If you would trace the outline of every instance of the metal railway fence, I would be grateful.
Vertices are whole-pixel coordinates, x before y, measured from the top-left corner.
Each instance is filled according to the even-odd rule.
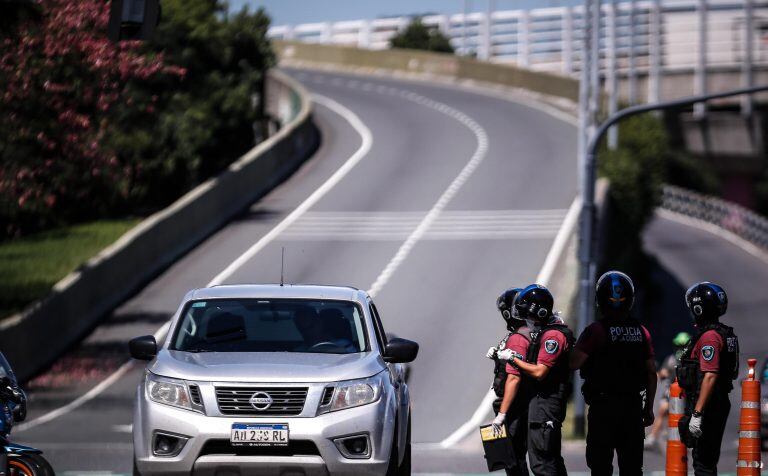
[[[768,67],[768,1],[746,0],[681,0],[619,1],[611,0],[602,4],[599,41],[601,74],[609,80],[611,75],[634,77],[638,74],[649,74],[647,99],[654,103],[659,97],[658,77],[669,71],[692,71],[696,77],[696,82],[707,88],[701,78],[712,69],[745,69],[744,76],[751,75],[752,67]],[[583,63],[585,14],[583,6],[504,11],[495,11],[426,16],[421,19],[428,26],[440,29],[449,37],[458,54],[476,56],[482,60],[513,64],[531,69],[578,76]],[[271,38],[359,47],[377,50],[387,48],[389,39],[410,22],[410,17],[272,26],[268,32]]]
[[[661,208],[715,225],[729,231],[768,252],[768,219],[754,212],[734,203],[714,197],[705,195],[674,186],[667,185],[663,188]]]

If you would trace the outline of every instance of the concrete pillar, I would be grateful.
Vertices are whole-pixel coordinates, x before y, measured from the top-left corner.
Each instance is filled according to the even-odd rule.
[[[707,75],[706,71],[707,65],[707,61],[708,23],[707,0],[698,0],[697,5],[698,27],[698,52],[697,61],[694,74],[694,81],[695,95],[707,94]],[[698,103],[694,105],[694,117],[698,119],[703,118],[706,113],[706,103]]]
[[[368,20],[362,20],[361,24],[358,31],[358,47],[366,49],[370,48],[371,42],[371,22]]]
[[[660,101],[661,63],[662,65],[661,50],[661,15],[662,13],[660,0],[653,0],[650,9],[650,24],[649,47],[650,58],[649,58],[648,95],[648,102],[654,103]]]
[[[608,67],[607,65],[606,76],[607,88],[609,96],[609,115],[616,113],[618,109],[618,92],[617,67],[617,0],[612,0],[608,7],[607,24],[608,31],[607,40]],[[608,130],[607,140],[608,148],[612,150],[616,149],[618,145],[618,126],[613,126]]]
[[[637,104],[637,79],[636,56],[635,45],[636,47],[636,0],[631,0],[629,3],[629,44],[628,67],[628,102],[632,105]]]
[[[527,67],[529,64],[529,36],[530,20],[528,11],[522,9],[518,22],[517,42],[518,48],[518,65],[522,67]]]
[[[753,68],[754,32],[754,0],[744,0],[745,21],[744,24],[744,46],[742,68],[742,86],[746,88],[754,86]],[[751,95],[743,95],[741,99],[741,110],[744,117],[751,117],[753,110],[753,103]]]
[[[564,7],[562,17],[562,35],[561,56],[562,72],[570,76],[573,72],[573,9],[570,7]]]

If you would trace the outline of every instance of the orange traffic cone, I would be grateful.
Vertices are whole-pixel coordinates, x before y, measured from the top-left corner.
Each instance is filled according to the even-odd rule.
[[[687,475],[687,448],[681,441],[678,427],[678,423],[684,413],[685,405],[685,400],[682,394],[682,390],[676,379],[671,385],[669,391],[668,434],[666,457],[666,476],[676,475],[683,476]]]
[[[743,476],[752,475],[759,476],[761,471],[761,449],[760,428],[761,424],[760,401],[760,382],[755,379],[755,371],[756,359],[748,359],[749,368],[747,377],[742,383],[742,397],[740,415],[740,424],[737,469],[737,476]]]

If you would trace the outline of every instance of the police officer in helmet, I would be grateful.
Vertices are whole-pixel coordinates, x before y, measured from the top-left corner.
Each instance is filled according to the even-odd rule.
[[[685,393],[686,402],[685,415],[681,420],[679,426],[681,438],[687,446],[692,447],[694,475],[716,475],[722,440],[730,408],[729,394],[738,373],[739,351],[738,340],[732,328],[719,322],[719,318],[726,313],[728,301],[726,293],[722,287],[710,282],[701,282],[690,287],[685,296],[686,304],[695,322],[697,332],[684,351],[677,369],[678,380]]]
[[[533,284],[522,290],[515,299],[515,308],[521,317],[533,324],[535,336],[532,341],[526,361],[518,356],[513,356],[511,362],[521,370],[522,374],[532,378],[532,394],[529,406],[529,423],[528,448],[531,470],[536,475],[567,475],[565,464],[561,454],[561,427],[566,415],[566,407],[571,388],[570,384],[569,353],[574,341],[572,332],[553,312],[553,298],[550,292],[541,285]]]
[[[614,449],[617,455],[619,475],[643,475],[644,427],[652,424],[654,419],[653,408],[657,384],[657,378],[653,347],[649,332],[640,322],[629,315],[634,302],[634,284],[627,274],[616,271],[609,271],[600,277],[596,286],[596,303],[603,318],[588,326],[580,336],[571,355],[571,369],[580,369],[584,383],[582,389],[585,401],[589,405],[586,456],[587,463],[593,475],[613,475]]]
[[[523,355],[527,353],[531,340],[531,333],[524,320],[520,318],[513,306],[514,299],[521,290],[519,287],[507,290],[498,297],[497,306],[506,324],[508,332],[497,347],[491,347],[486,356],[494,361],[494,374],[493,389],[497,397],[493,403],[493,409],[496,416],[493,423],[495,429],[505,426],[513,451],[505,472],[509,475],[529,475],[526,459],[527,443],[528,383],[522,379],[519,370],[507,362],[512,354]]]

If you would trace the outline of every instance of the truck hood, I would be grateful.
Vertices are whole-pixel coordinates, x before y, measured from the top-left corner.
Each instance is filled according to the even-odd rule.
[[[220,382],[274,383],[285,382],[329,382],[365,378],[376,374],[385,369],[386,365],[381,357],[373,352],[345,354],[269,352],[259,353],[219,352],[193,353],[162,349],[147,369],[158,375],[186,380]]]

